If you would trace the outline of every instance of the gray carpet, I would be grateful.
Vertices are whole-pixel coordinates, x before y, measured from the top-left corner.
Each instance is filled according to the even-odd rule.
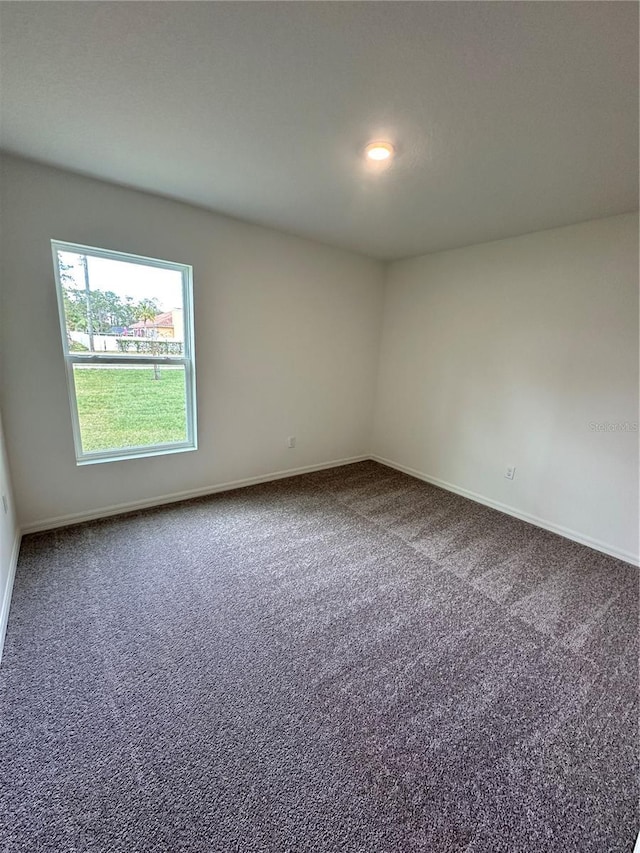
[[[638,572],[636,568],[373,463],[360,464],[24,538],[0,677],[0,808],[2,851],[264,853],[526,853],[630,853],[638,827],[637,740]]]

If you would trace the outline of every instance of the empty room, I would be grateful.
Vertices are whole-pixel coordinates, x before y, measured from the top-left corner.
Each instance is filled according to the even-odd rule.
[[[638,712],[639,465],[638,2],[83,2],[0,2],[0,852],[5,853],[631,853],[640,851]]]

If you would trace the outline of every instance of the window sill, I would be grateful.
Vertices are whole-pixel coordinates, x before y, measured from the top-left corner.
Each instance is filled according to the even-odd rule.
[[[187,444],[160,445],[142,448],[133,448],[129,451],[100,452],[95,454],[84,454],[76,459],[77,465],[81,466],[114,462],[173,454],[194,451],[198,449],[196,444],[191,443]]]

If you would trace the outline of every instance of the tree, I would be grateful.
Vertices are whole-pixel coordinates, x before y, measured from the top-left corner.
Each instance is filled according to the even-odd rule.
[[[114,328],[131,326],[137,321],[141,321],[146,326],[154,321],[161,310],[160,304],[156,298],[141,299],[136,303],[131,295],[122,297],[112,290],[91,289],[89,285],[89,274],[86,256],[67,253],[58,251],[58,262],[64,307],[67,332],[78,331],[89,335],[89,349],[94,352],[94,334],[114,334]],[[150,346],[152,354],[160,355],[160,346],[151,339]],[[160,379],[159,365],[154,364],[154,379]]]
[[[60,260],[60,273],[67,328],[70,331],[92,332],[102,334],[109,334],[113,327],[129,327],[138,320],[152,321],[161,310],[156,299],[145,299],[136,304],[131,296],[120,296],[112,290],[91,289],[87,295],[86,289],[78,287],[78,282],[72,271],[78,268]]]
[[[156,299],[144,299],[139,302],[135,308],[137,319],[141,321],[146,325],[148,321],[154,321],[159,312],[159,306]],[[154,380],[158,380],[161,378],[160,369],[158,364],[153,364]],[[151,344],[151,352],[155,355],[159,355],[159,349],[156,342],[152,339]]]
[[[75,268],[74,264],[64,260],[63,253],[58,251],[58,264],[67,324],[67,329],[85,332],[89,333],[91,348],[93,350],[93,339],[91,322],[88,309],[88,278],[86,274],[86,256],[76,256],[84,262],[83,268],[85,272],[85,293],[81,293],[77,288],[77,282],[73,272]]]
[[[91,295],[88,270],[88,264],[86,255],[78,255],[79,263],[82,269],[84,285],[84,297],[86,302],[87,316],[87,331],[89,338],[89,348],[91,352],[95,352],[94,341],[93,321],[91,313]]]
[[[134,314],[137,320],[144,322],[145,327],[148,321],[153,321],[160,312],[158,302],[155,298],[151,299],[147,298],[139,301],[133,308]]]
[[[87,333],[87,314],[85,301],[77,291],[71,288],[63,286],[63,297],[67,331],[78,331]]]

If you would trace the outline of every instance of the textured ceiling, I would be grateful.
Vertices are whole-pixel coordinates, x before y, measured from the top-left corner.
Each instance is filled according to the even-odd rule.
[[[638,5],[625,2],[426,2],[422,3],[172,2],[1,2],[0,13],[2,106],[0,146],[22,155],[161,194],[386,259],[490,240],[636,209],[638,201]],[[399,149],[396,163],[383,173],[368,172],[359,154],[365,143],[376,136],[391,139]]]

